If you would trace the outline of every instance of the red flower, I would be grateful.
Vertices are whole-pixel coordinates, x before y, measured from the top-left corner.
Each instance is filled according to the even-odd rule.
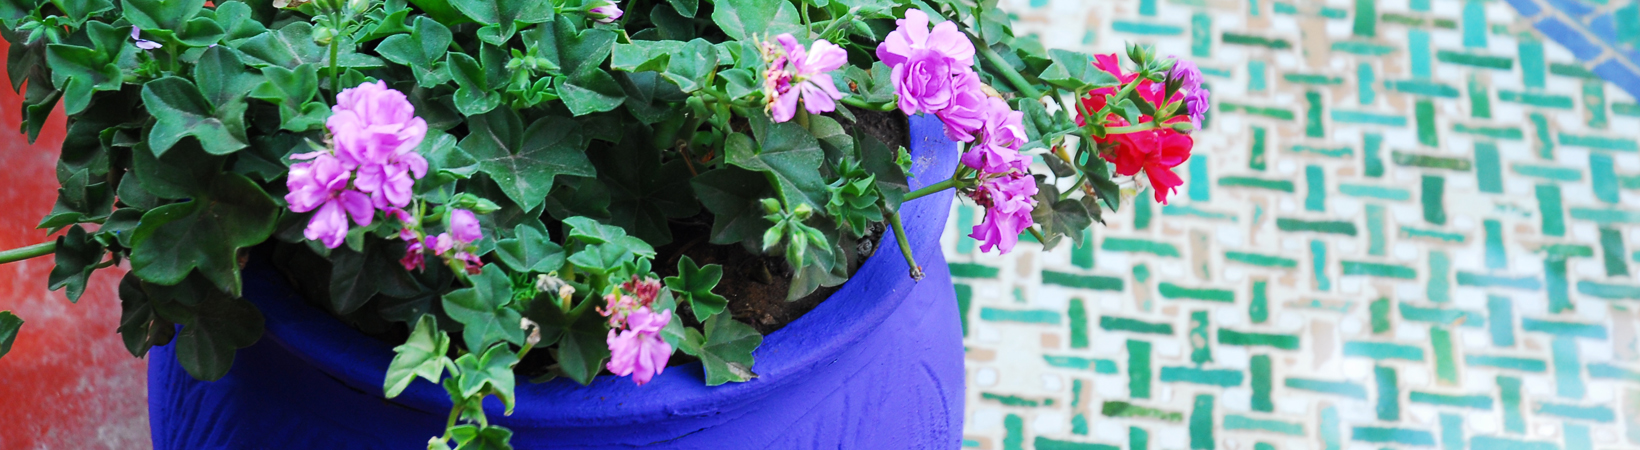
[[[1107,160],[1115,164],[1117,174],[1125,176],[1134,176],[1143,170],[1155,191],[1155,200],[1166,206],[1168,196],[1182,183],[1182,179],[1171,170],[1189,159],[1194,140],[1188,135],[1169,129],[1152,130],[1109,136],[1109,140],[1118,144],[1113,151],[1104,155]]]

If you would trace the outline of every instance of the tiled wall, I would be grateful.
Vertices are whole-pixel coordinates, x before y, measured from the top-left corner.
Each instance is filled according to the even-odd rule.
[[[1130,40],[1198,61],[1212,87],[1214,108],[1190,161],[1177,169],[1188,181],[1170,206],[1154,205],[1146,194],[1107,218],[1084,247],[1023,245],[1007,256],[981,254],[965,234],[984,212],[970,205],[958,206],[946,242],[964,315],[969,383],[964,447],[989,449],[1394,449],[1640,449],[1640,150],[1640,111],[1630,89],[1639,90],[1640,3],[1630,0],[1329,0],[1003,0],[1021,22],[1015,34],[1037,33],[1049,47],[1113,53]]]

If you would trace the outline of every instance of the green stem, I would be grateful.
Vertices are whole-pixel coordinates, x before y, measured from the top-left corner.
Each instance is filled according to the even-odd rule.
[[[846,96],[838,101],[840,103],[862,109],[887,112],[892,111],[897,108],[897,104],[893,102],[889,102],[881,104],[873,104],[865,101],[855,96]]]
[[[1035,227],[1032,227],[1027,229],[1033,237],[1037,239],[1039,243],[1047,244],[1047,240],[1043,234]]]
[[[56,240],[41,243],[9,250],[0,251],[0,264],[4,264],[47,255],[55,253]]]
[[[835,31],[842,24],[850,21],[840,18],[836,18],[829,21],[828,25],[820,33],[816,39],[826,39],[829,34]]]
[[[965,187],[967,183],[956,178],[952,178],[913,191],[904,196],[901,202],[906,202],[945,190],[957,187]]]
[[[1018,90],[1027,97],[1034,99],[1042,98],[1042,93],[1033,86],[1000,55],[986,45],[984,41],[976,37],[971,36],[976,48],[981,56],[990,64],[995,71],[1001,73]]]
[[[920,265],[916,262],[901,220],[900,216],[898,212],[890,213],[888,218],[894,230],[901,251],[908,264],[911,268],[910,275],[914,280],[919,281],[926,277]]]
[[[1132,133],[1151,130],[1161,128],[1154,122],[1147,122],[1136,125],[1132,125],[1123,127],[1109,128],[1106,131],[1106,135],[1123,134]]]
[[[806,109],[806,108],[799,107],[796,112],[796,119],[798,124],[806,130],[810,130],[812,132],[810,115]]]
[[[332,90],[333,98],[333,105],[338,104],[341,89],[339,85],[339,60],[339,36],[332,38],[329,51]]]

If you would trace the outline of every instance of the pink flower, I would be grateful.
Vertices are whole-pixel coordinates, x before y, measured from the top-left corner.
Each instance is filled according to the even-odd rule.
[[[622,283],[621,288],[624,291],[630,293],[640,302],[641,306],[648,306],[656,300],[660,291],[661,285],[660,280],[652,278],[640,278],[636,275],[632,275],[632,280]]]
[[[790,33],[777,36],[779,47],[764,45],[765,59],[769,64],[769,69],[765,71],[765,96],[768,100],[767,108],[774,122],[785,122],[794,118],[799,98],[809,113],[818,114],[836,110],[835,100],[844,96],[837,90],[829,72],[836,70],[847,62],[847,54],[842,48],[823,39],[815,42],[811,49],[805,49]]]
[[[670,322],[672,315],[670,310],[654,313],[647,307],[640,307],[626,318],[624,330],[618,332],[614,328],[609,331],[606,342],[611,352],[611,358],[606,368],[618,376],[631,376],[636,385],[643,385],[650,381],[654,376],[663,372],[673,350],[658,333]]]
[[[945,125],[945,133],[951,140],[959,142],[972,142],[980,132],[984,124],[985,115],[990,103],[987,95],[977,74],[972,71],[962,71],[955,75],[952,82],[953,96],[947,107],[936,113]]]
[[[1011,172],[1028,173],[1030,158],[1017,152],[1027,139],[1022,123],[1023,113],[1014,110],[1003,100],[990,97],[984,110],[979,140],[962,157],[963,164],[984,174],[1001,174]]]
[[[468,210],[459,208],[451,210],[450,217],[450,234],[456,239],[462,242],[468,243],[475,242],[482,239],[482,231],[479,223],[474,213]]]
[[[648,306],[640,302],[638,298],[618,292],[605,295],[604,299],[606,303],[606,307],[598,307],[597,311],[603,316],[608,317],[608,322],[611,328],[621,328],[630,314],[639,308]]]
[[[449,231],[429,238],[425,241],[411,244],[412,249],[425,250],[425,243],[430,242],[431,249],[435,255],[447,257],[450,261],[459,262],[468,274],[480,274],[483,263],[478,257],[470,252],[472,243],[482,239],[482,231],[475,215],[470,211],[463,209],[454,209],[450,212],[449,225]]]
[[[349,167],[342,161],[329,153],[314,152],[294,155],[293,159],[306,160],[292,165],[287,180],[287,187],[290,191],[285,197],[291,211],[300,213],[317,210],[303,233],[306,238],[320,241],[328,248],[337,248],[345,239],[349,228],[348,215],[360,226],[366,226],[373,222],[374,214],[368,197],[359,192],[348,189]]]
[[[589,15],[595,22],[603,24],[610,24],[615,22],[623,16],[624,12],[612,1],[606,1],[601,5],[588,10]]]
[[[424,253],[425,247],[422,240],[418,240],[412,236],[405,240],[411,243],[406,248],[405,255],[401,258],[400,263],[407,271],[414,270],[421,270],[425,269],[425,258]]]
[[[928,16],[919,9],[911,9],[906,12],[906,18],[897,21],[899,28],[888,35],[876,50],[878,58],[893,69],[892,77],[901,110],[907,114],[936,113],[950,106],[958,86],[953,77],[971,69],[975,52],[973,45],[956,27],[954,22],[944,22],[935,26],[930,33]]]
[[[425,137],[427,126],[424,120],[414,115],[414,107],[403,93],[389,88],[381,80],[341,91],[326,125],[333,135],[338,157],[358,166],[358,176],[354,184],[359,191],[369,194],[375,208],[384,210],[409,205],[414,179],[423,177],[428,167],[427,161],[416,150]]]
[[[1019,234],[1034,224],[1031,213],[1037,203],[1033,196],[1038,192],[1034,178],[1027,174],[1015,173],[1005,176],[989,179],[970,195],[977,203],[986,208],[986,215],[982,223],[974,227],[970,237],[981,242],[981,252],[988,252],[995,249],[1004,254],[1011,252],[1017,243]]]

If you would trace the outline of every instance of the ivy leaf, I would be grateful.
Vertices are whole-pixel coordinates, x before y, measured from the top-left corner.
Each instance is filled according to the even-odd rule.
[[[565,106],[576,116],[609,111],[619,107],[625,100],[625,93],[619,83],[608,73],[595,67],[588,67],[556,83],[560,86],[559,93]]]
[[[530,0],[452,0],[452,4],[466,16],[485,26],[477,30],[478,37],[484,42],[499,46],[504,45],[516,32],[518,24],[531,24],[552,21],[554,5],[549,2]]]
[[[115,196],[111,193],[107,182],[90,183],[91,176],[88,169],[81,169],[74,172],[63,180],[58,190],[58,197],[52,209],[37,227],[55,230],[71,224],[93,222],[105,219],[111,212]]]
[[[1088,90],[1121,85],[1120,80],[1113,75],[1094,66],[1092,57],[1084,53],[1055,49],[1049,52],[1053,64],[1043,71],[1039,78],[1044,82],[1057,87],[1075,92],[1082,92]]]
[[[161,156],[184,137],[191,136],[196,138],[207,153],[221,155],[232,153],[247,146],[244,122],[245,105],[240,101],[223,105],[214,105],[205,97],[194,83],[186,79],[174,76],[167,76],[147,83],[143,86],[142,95],[145,105],[156,121],[147,138],[149,146],[156,156]]]
[[[212,183],[209,193],[186,202],[167,205],[145,212],[132,238],[131,271],[146,281],[168,285],[180,283],[195,267],[219,288],[235,296],[239,295],[241,286],[237,260],[238,249],[261,243],[271,235],[279,208],[272,198],[253,182],[239,174],[229,172],[218,175]]]
[[[606,342],[608,328],[603,317],[594,311],[594,305],[600,302],[594,298],[583,301],[568,311],[562,310],[558,301],[541,301],[531,302],[528,314],[529,318],[540,326],[544,343],[555,336],[558,341],[556,353],[560,371],[568,377],[584,385],[590,384],[604,367],[603,361],[611,355]]]
[[[451,80],[451,74],[442,60],[448,52],[452,37],[450,30],[442,24],[428,17],[418,16],[415,21],[413,31],[409,34],[395,34],[384,39],[377,45],[376,50],[382,57],[395,63],[409,67],[421,88],[432,88]]]
[[[726,166],[700,174],[692,180],[693,189],[701,203],[714,215],[710,243],[722,245],[743,242],[748,242],[760,247],[762,234],[773,225],[764,216],[760,201],[775,194],[766,177],[759,173],[731,166]]]
[[[711,291],[721,279],[723,273],[721,265],[709,264],[704,267],[698,266],[689,256],[683,256],[678,263],[678,275],[664,278],[666,286],[691,304],[694,315],[698,321],[705,322],[711,317],[725,310],[727,306],[727,299]]]
[[[265,33],[267,30],[263,23],[256,19],[251,8],[245,1],[229,1],[220,3],[215,9],[214,19],[225,32],[224,38],[230,47],[235,47],[246,39]]]
[[[810,129],[812,134],[817,140],[824,153],[826,161],[834,163],[845,158],[852,159],[855,155],[855,140],[836,120],[829,117],[816,115],[811,117]]]
[[[683,47],[684,42],[671,40],[660,41],[639,41],[640,43],[627,44],[615,43],[612,50],[611,69],[630,73],[647,72],[658,72],[666,70],[674,53]]]
[[[252,63],[259,66],[276,65],[294,70],[304,64],[314,64],[328,67],[328,50],[315,44],[312,39],[312,25],[305,21],[293,21],[276,30],[270,30],[246,40],[236,49],[255,59]]]
[[[111,1],[107,0],[52,0],[51,3],[59,8],[76,24],[83,23],[89,18],[99,13],[113,9],[113,5]]]
[[[542,117],[524,130],[519,116],[510,109],[504,109],[471,118],[468,124],[470,132],[457,146],[478,161],[478,169],[495,180],[505,195],[524,210],[534,210],[544,199],[552,188],[555,177],[562,175],[592,177],[597,174],[586,155],[579,126],[572,121],[554,117]]]
[[[568,257],[568,261],[578,269],[585,271],[597,276],[606,276],[622,267],[627,262],[632,261],[633,253],[616,244],[597,244],[586,246]]]
[[[718,67],[718,62],[716,52],[711,43],[703,39],[696,38],[672,53],[670,61],[663,75],[681,88],[683,92],[692,93],[702,88],[701,83]]]
[[[570,228],[569,237],[587,244],[612,244],[628,252],[647,258],[654,258],[656,254],[652,246],[643,240],[627,235],[625,228],[601,223],[595,220],[585,217],[572,217],[562,221]]]
[[[698,13],[699,0],[668,0],[668,2],[680,16],[692,18]]]
[[[801,126],[791,122],[767,125],[767,129],[755,143],[742,133],[729,135],[726,142],[727,160],[730,164],[766,174],[774,181],[783,204],[794,207],[798,204],[806,204],[815,209],[822,209],[826,199],[825,183],[819,170],[824,161],[824,153],[814,135]]]
[[[24,321],[10,311],[0,311],[0,357],[4,357],[11,350],[15,339]]]
[[[506,343],[495,343],[484,351],[481,356],[476,352],[465,354],[455,360],[455,365],[460,369],[457,384],[464,397],[472,397],[486,390],[501,399],[506,408],[506,414],[511,414],[514,406],[514,397],[515,379],[512,369],[519,361],[517,356]]]
[[[449,432],[458,444],[457,450],[514,450],[509,442],[512,435],[511,431],[503,427],[493,425],[481,427],[477,425],[467,424],[451,428]]]
[[[1096,195],[1113,211],[1118,210],[1121,195],[1120,188],[1112,178],[1110,164],[1102,158],[1092,154],[1082,156],[1086,161],[1078,166],[1078,169],[1094,187]],[[1092,145],[1090,142],[1083,145]]]
[[[143,282],[133,274],[128,272],[122,279],[118,288],[122,311],[120,324],[117,329],[128,351],[135,357],[140,358],[147,354],[151,347],[167,345],[171,342],[176,332],[175,324],[159,315],[154,306],[154,302],[162,302],[166,299],[152,299],[143,288]]]
[[[207,288],[199,291],[205,296],[193,305],[175,301],[157,303],[156,310],[163,316],[181,325],[181,329],[176,335],[176,357],[185,370],[198,380],[213,381],[220,379],[231,369],[237,350],[254,344],[264,332],[264,318],[254,305],[244,299],[230,296],[219,290]]]
[[[252,91],[252,97],[279,105],[281,129],[288,131],[299,133],[315,129],[324,124],[330,113],[330,109],[322,102],[312,101],[318,92],[318,82],[317,67],[312,64],[304,64],[293,70],[278,66],[268,66],[261,69],[265,80]]]
[[[500,93],[492,89],[493,84],[483,65],[470,56],[463,53],[451,52],[447,56],[448,61],[447,70],[449,77],[457,83],[458,88],[453,97],[458,111],[467,116],[476,116],[493,110],[500,105],[501,98]]]
[[[143,189],[157,197],[167,199],[185,199],[208,193],[212,181],[217,173],[222,171],[225,158],[205,153],[196,140],[187,140],[178,143],[176,147],[162,155],[157,156],[141,141],[132,148],[132,171]]]
[[[520,225],[514,229],[514,237],[496,242],[496,254],[503,263],[516,272],[550,273],[561,268],[565,262],[565,252],[561,246],[551,241],[539,231],[528,226]]]
[[[691,175],[686,161],[677,158],[662,165],[660,151],[653,146],[647,133],[640,127],[632,127],[628,134],[631,138],[606,151],[594,153],[592,158],[600,178],[608,189],[611,196],[610,212],[613,223],[631,231],[634,236],[654,245],[665,245],[673,240],[668,219],[692,216],[698,212],[699,204],[691,191],[689,180]]]
[[[1033,219],[1041,228],[1048,242],[1042,243],[1046,249],[1051,249],[1063,236],[1070,236],[1077,245],[1081,245],[1083,231],[1092,225],[1092,218],[1085,205],[1077,199],[1059,199],[1059,190],[1050,183],[1039,183],[1039,191],[1036,197],[1038,203],[1032,213]]]
[[[486,265],[481,274],[470,277],[474,287],[456,290],[444,295],[442,304],[446,312],[451,318],[464,325],[463,337],[469,351],[487,348],[488,344],[504,341],[522,345],[524,341],[523,331],[520,327],[521,314],[506,305],[512,300],[511,282],[503,270],[495,265]]]
[[[62,91],[65,114],[78,115],[90,105],[92,94],[101,91],[115,91],[120,89],[125,77],[116,63],[124,47],[123,41],[129,34],[122,34],[109,25],[93,21],[85,26],[86,36],[90,38],[92,47],[61,44],[50,44],[45,46],[45,60],[49,67],[52,84]]]
[[[76,302],[83,292],[88,279],[97,264],[101,262],[105,253],[103,245],[95,240],[79,226],[75,224],[68,232],[57,239],[55,253],[55,266],[48,276],[49,288],[54,291],[66,287],[66,295],[72,302]]]
[[[392,291],[399,287],[416,286],[416,280],[397,262],[402,253],[396,252],[389,240],[367,239],[360,251],[339,248],[332,251],[329,257],[332,264],[329,287],[332,311],[341,315],[348,315],[362,307],[379,292]],[[408,287],[396,290],[413,290]]]
[[[894,150],[870,134],[861,133],[856,137],[861,160],[861,166],[874,177],[876,185],[884,200],[883,204],[890,211],[897,211],[905,194],[909,192],[907,177],[909,171],[899,163],[899,158],[905,150]]]
[[[776,36],[783,33],[796,33],[804,30],[798,10],[788,1],[749,0],[721,0],[716,3],[711,19],[720,26],[725,34],[736,40],[746,40],[756,36]]]
[[[206,49],[201,55],[194,68],[194,80],[207,101],[219,108],[241,101],[249,93],[263,82],[260,76],[249,73],[240,59],[226,47],[218,46]]]
[[[726,81],[726,92],[731,99],[739,99],[759,90],[761,86],[749,69],[730,69],[721,71],[717,74]]]
[[[704,322],[705,335],[691,327],[685,329],[685,341],[679,348],[687,353],[700,358],[704,367],[707,386],[715,386],[730,382],[743,382],[758,377],[751,369],[754,362],[753,351],[761,344],[763,337],[753,328],[735,320],[729,314],[719,314]]]
[[[123,17],[134,25],[146,30],[171,30],[183,28],[184,22],[193,17],[203,8],[206,0],[121,0]]]
[[[525,44],[540,56],[556,64],[562,74],[577,74],[587,68],[599,68],[610,55],[618,36],[614,31],[596,28],[579,29],[574,21],[565,15],[558,15],[556,21],[541,24],[524,33]]]
[[[447,355],[450,339],[447,333],[438,329],[435,318],[430,315],[421,315],[405,343],[394,348],[395,356],[388,367],[384,384],[384,391],[387,398],[393,398],[399,395],[415,378],[419,377],[436,384],[442,376],[444,367],[449,360]]]

